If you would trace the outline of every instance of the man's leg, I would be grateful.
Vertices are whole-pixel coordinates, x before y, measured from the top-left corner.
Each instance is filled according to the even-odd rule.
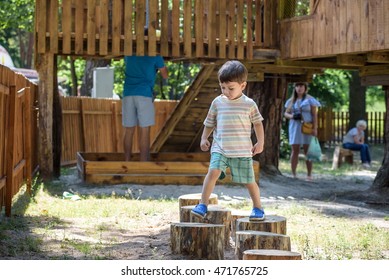
[[[149,161],[150,159],[150,128],[149,126],[147,127],[139,127],[140,135],[139,139],[140,155],[140,161]]]
[[[131,159],[132,147],[133,143],[133,139],[134,135],[135,127],[125,127],[124,130],[124,135],[123,142],[125,157],[125,161],[130,161]]]

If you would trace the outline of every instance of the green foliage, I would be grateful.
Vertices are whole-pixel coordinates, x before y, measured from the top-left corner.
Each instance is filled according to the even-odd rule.
[[[367,111],[370,112],[382,112],[386,110],[385,107],[385,93],[381,86],[369,86],[368,88],[367,86],[366,97],[366,101]]]
[[[66,57],[60,56],[58,58],[58,76],[59,84],[65,91],[68,96],[71,94],[73,85],[72,83],[71,74],[71,61],[70,57]],[[75,59],[74,63],[75,65],[75,73],[78,81],[78,85],[81,85],[81,79],[83,75],[85,67],[86,61],[83,59]]]
[[[0,44],[7,49],[16,67],[25,67],[24,62],[21,61],[20,56],[20,45],[26,44],[29,33],[33,31],[34,23],[34,1],[26,0],[0,0]]]
[[[309,93],[314,96],[318,98],[323,106],[327,107],[331,107],[336,110],[339,110],[348,106],[349,81],[350,77],[350,73],[347,71],[335,69],[328,69],[321,75],[316,75],[313,80],[313,81],[309,86]]]
[[[156,94],[156,98],[161,99],[176,100],[180,100],[183,95],[185,91],[192,82],[200,69],[200,65],[198,64],[179,62],[180,63],[172,62],[165,62],[169,73],[168,84],[163,86],[161,76],[157,75],[156,83],[154,87],[154,91]]]
[[[17,29],[21,29],[29,32],[33,32],[34,22],[34,11],[35,7],[33,1],[27,0],[0,0],[0,29],[12,28]]]

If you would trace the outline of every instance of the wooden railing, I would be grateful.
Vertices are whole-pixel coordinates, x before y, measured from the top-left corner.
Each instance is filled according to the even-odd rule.
[[[36,52],[41,54],[46,53],[85,56],[118,57],[125,55],[149,55],[153,56],[159,53],[164,57],[193,59],[200,58],[223,58],[252,59],[254,48],[277,48],[277,1],[273,0],[168,0],[148,0],[148,6],[144,0],[36,0],[36,21],[35,25],[36,39]]]
[[[11,210],[12,200],[15,194],[19,192],[24,183],[27,183],[27,191],[31,191],[31,181],[32,175],[37,169],[38,164],[37,159],[38,152],[37,145],[37,110],[34,109],[37,91],[37,85],[31,82],[23,76],[0,64],[0,211],[5,204],[5,212],[7,216],[11,216]]]

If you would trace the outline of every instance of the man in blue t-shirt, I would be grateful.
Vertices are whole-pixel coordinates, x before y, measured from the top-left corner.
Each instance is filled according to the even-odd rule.
[[[125,56],[125,78],[123,94],[122,109],[122,122],[124,129],[124,144],[125,160],[129,161],[131,157],[135,127],[139,125],[139,137],[140,161],[148,161],[150,157],[150,126],[155,125],[155,111],[153,101],[153,89],[155,82],[157,72],[159,71],[163,79],[168,79],[168,71],[161,56]]]

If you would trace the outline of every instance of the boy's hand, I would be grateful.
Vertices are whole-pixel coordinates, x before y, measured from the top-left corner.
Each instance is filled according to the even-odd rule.
[[[201,150],[204,151],[208,151],[210,147],[210,141],[209,143],[208,139],[202,139],[200,145]]]
[[[252,151],[252,154],[253,156],[262,152],[263,150],[263,145],[259,145],[259,143],[256,143],[253,147],[251,151]]]

